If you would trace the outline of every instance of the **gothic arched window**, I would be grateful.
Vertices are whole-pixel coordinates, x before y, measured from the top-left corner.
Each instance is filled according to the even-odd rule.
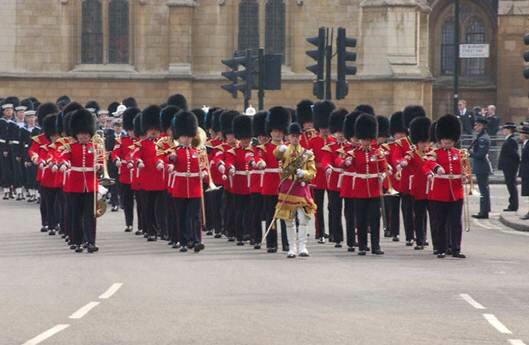
[[[441,75],[453,75],[454,73],[455,56],[454,23],[453,19],[449,19],[445,21],[442,27],[441,38]]]
[[[109,64],[125,64],[129,63],[129,4],[127,0],[110,0],[109,5],[109,16],[108,14],[109,32],[108,46],[109,52]]]
[[[238,42],[238,50],[242,50],[259,48],[259,5],[257,0],[241,0],[239,7],[239,19]]]
[[[102,5],[100,0],[82,0],[82,22],[81,53],[81,63],[88,64],[99,64],[103,63],[103,38],[102,15]]]
[[[266,1],[265,16],[266,27],[265,32],[265,52],[269,54],[282,54],[284,62],[285,46],[285,21],[286,23],[285,14],[285,4],[283,0],[270,0]]]
[[[483,24],[480,20],[476,18],[472,18],[465,27],[465,34],[464,39],[466,44],[481,44],[486,42],[485,28]],[[470,59],[463,59],[463,75],[468,76],[478,76],[485,75],[485,58],[472,58]]]

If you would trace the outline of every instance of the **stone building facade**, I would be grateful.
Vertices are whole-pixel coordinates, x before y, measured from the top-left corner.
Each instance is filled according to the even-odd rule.
[[[348,35],[358,39],[358,74],[349,80],[349,96],[338,103],[349,108],[361,102],[374,104],[379,114],[388,114],[410,103],[421,103],[435,116],[451,110],[453,49],[450,33],[453,28],[452,0],[2,0],[0,11],[0,95],[35,96],[41,100],[53,99],[65,93],[82,102],[95,98],[103,105],[130,95],[136,97],[142,105],[162,102],[170,93],[183,92],[194,106],[213,105],[242,109],[242,98],[234,99],[220,87],[225,81],[220,74],[225,69],[220,60],[232,55],[234,50],[258,46],[285,56],[282,71],[282,90],[266,92],[265,105],[293,105],[303,98],[311,98],[313,76],[304,68],[313,62],[304,54],[310,47],[304,39],[316,35],[319,26],[345,27]],[[461,89],[460,96],[474,105],[498,104],[498,113],[517,120],[527,115],[529,86],[522,77],[523,35],[529,22],[529,0],[462,0],[461,38],[464,43],[490,43],[490,58],[462,61]]]

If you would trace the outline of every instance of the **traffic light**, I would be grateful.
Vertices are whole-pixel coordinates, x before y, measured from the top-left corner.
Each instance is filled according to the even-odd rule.
[[[324,99],[324,85],[325,87],[324,78],[325,50],[326,46],[326,31],[324,27],[319,28],[318,36],[309,38],[306,38],[307,42],[315,46],[317,50],[312,50],[306,51],[306,54],[313,59],[316,63],[312,65],[306,67],[306,69],[315,74],[316,78],[313,89],[313,95],[320,99]]]
[[[233,99],[237,97],[237,91],[241,91],[244,95],[245,99],[251,99],[251,92],[255,84],[254,77],[256,66],[256,62],[254,57],[252,57],[250,50],[247,50],[243,56],[234,56],[234,58],[222,60],[222,63],[230,68],[230,71],[220,73],[232,83],[223,85],[221,87],[232,95]],[[240,71],[239,67],[245,68]]]
[[[524,74],[525,79],[529,79],[529,67],[525,67],[523,71],[523,76]],[[525,63],[529,63],[529,51],[526,51],[523,56]],[[525,34],[524,37],[524,44],[527,46],[529,46],[529,34]]]
[[[356,48],[357,41],[353,38],[346,38],[346,28],[338,28],[337,33],[337,74],[336,95],[336,99],[342,99],[346,97],[348,93],[348,84],[345,78],[349,75],[354,75],[357,73],[357,69],[355,65],[348,65],[348,62],[355,62],[358,55],[354,52],[347,51],[347,48]]]

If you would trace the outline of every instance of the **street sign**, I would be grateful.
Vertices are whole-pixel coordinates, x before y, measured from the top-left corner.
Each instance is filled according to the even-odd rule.
[[[459,58],[488,58],[490,57],[489,44],[460,44],[460,50],[459,48],[460,54]]]

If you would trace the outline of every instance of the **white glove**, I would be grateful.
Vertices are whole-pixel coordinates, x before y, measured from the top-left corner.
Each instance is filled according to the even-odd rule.
[[[141,169],[145,168],[145,164],[143,162],[139,162],[138,164],[138,168]]]
[[[176,155],[175,153],[171,153],[168,157],[169,160],[173,162],[174,161],[175,161],[177,156]]]
[[[347,157],[345,160],[345,166],[347,166],[348,167],[352,165],[353,158],[351,157]]]
[[[60,170],[61,172],[65,172],[67,170],[67,166],[63,165],[61,165]]]
[[[223,175],[224,173],[225,175],[226,170],[225,166],[222,164],[223,165],[219,165],[218,168],[219,173]]]
[[[58,166],[54,164],[51,169],[52,172],[54,173],[58,171]]]
[[[118,168],[120,168],[122,165],[122,163],[120,159],[117,159],[115,162],[115,166]]]
[[[401,161],[399,165],[402,167],[400,168],[406,168],[404,167],[408,166],[408,161],[406,160],[402,160],[404,161]]]
[[[283,144],[281,144],[278,149],[279,152],[283,153],[287,150],[287,146]]]
[[[439,167],[436,172],[438,175],[443,175],[445,174],[445,170],[441,167]]]
[[[134,166],[132,162],[128,162],[130,163],[127,163],[127,168],[130,169],[134,168]]]
[[[326,175],[329,176],[332,174],[332,167],[331,169],[330,167],[326,169],[325,172]]]
[[[259,161],[256,166],[258,170],[262,170],[266,168],[266,163],[263,161]]]
[[[233,167],[229,169],[228,172],[229,175],[232,176],[235,174],[235,170]]]
[[[156,168],[158,171],[162,171],[164,167],[164,164],[161,162],[159,162],[156,167]]]
[[[306,175],[305,174],[304,170],[300,169],[298,169],[297,168],[296,175],[298,178],[302,178]]]
[[[168,173],[172,173],[173,172],[175,168],[173,164],[169,164],[167,169],[168,171]]]

